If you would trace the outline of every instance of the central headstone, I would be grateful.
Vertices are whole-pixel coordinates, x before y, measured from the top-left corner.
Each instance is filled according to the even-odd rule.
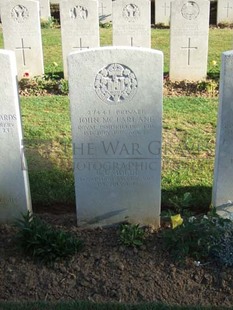
[[[170,35],[170,79],[173,81],[187,80],[196,81],[206,78],[207,70],[208,45],[209,23],[209,7],[210,5],[209,0],[177,0],[171,2],[171,12]]]
[[[60,14],[61,24],[62,44],[63,58],[64,76],[66,79],[68,75],[67,70],[67,57],[70,52],[82,50],[87,49],[94,47],[99,47],[99,32],[98,9],[98,0],[64,0],[60,2]]]
[[[12,222],[17,218],[21,217],[21,213],[25,213],[31,210],[31,205],[29,185],[26,164],[23,149],[23,138],[20,113],[17,80],[16,62],[14,52],[8,51],[0,50],[0,68],[1,68],[0,83],[0,145],[1,143],[0,152],[1,163],[0,168],[0,222]]]
[[[151,18],[150,14],[151,10],[151,4],[150,0],[134,0],[130,2],[129,0],[118,0],[113,2],[113,45],[122,46],[144,47],[151,48]]]
[[[40,23],[39,10],[39,5],[38,1],[24,0],[19,1],[15,0],[8,2],[6,5],[2,6],[1,13],[2,22],[3,28],[4,48],[15,51],[18,71],[18,78],[20,79],[24,77],[32,77],[44,74],[43,59],[42,44]]]
[[[222,63],[220,83],[220,92],[219,105],[218,120],[217,133],[216,146],[215,169],[214,175],[213,196],[213,206],[216,207],[220,215],[233,219],[233,99],[233,51],[222,53]]]
[[[161,174],[161,147],[163,58],[162,52],[141,48],[110,47],[74,53],[70,54],[68,58],[72,130],[76,199],[78,223],[82,225],[105,225],[127,221],[135,223],[148,224],[158,227],[160,220]]]

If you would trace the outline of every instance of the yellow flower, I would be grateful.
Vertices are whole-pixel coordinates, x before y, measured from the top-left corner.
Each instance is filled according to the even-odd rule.
[[[213,66],[216,66],[217,65],[217,61],[213,60],[212,63]]]
[[[183,221],[183,220],[180,214],[176,214],[178,215],[171,216],[172,229],[173,229],[181,225],[182,225]]]
[[[55,62],[53,62],[53,65],[56,67],[59,65]]]

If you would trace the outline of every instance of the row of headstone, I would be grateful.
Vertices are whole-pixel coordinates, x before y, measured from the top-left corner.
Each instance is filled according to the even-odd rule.
[[[171,81],[188,79],[189,80],[199,80],[206,77],[207,69],[209,17],[209,0],[197,0],[193,1],[183,0],[178,0],[171,3],[170,57],[170,77]],[[41,35],[38,1],[28,0],[22,0],[19,5],[17,0],[13,0],[2,7],[2,21],[3,27],[4,47],[15,51],[17,60],[19,78],[30,77],[43,74],[43,59]],[[61,0],[60,5],[62,42],[64,71],[65,78],[68,78],[67,65],[67,57],[70,52],[77,50],[81,50],[99,46],[98,4],[98,0]],[[128,0],[119,0],[113,2],[113,45],[118,46],[126,46],[145,47],[150,48],[151,44],[150,9],[150,0],[134,0],[134,4],[128,4]]]
[[[162,52],[144,48],[106,47],[71,53],[68,59],[72,133],[75,186],[78,223],[81,225],[94,226],[115,224],[124,221],[152,225],[158,228],[160,221],[161,187],[161,149],[162,113],[163,57]],[[0,50],[0,65],[2,72],[0,76],[0,135],[1,145],[0,152],[2,165],[0,167],[0,222],[12,221],[15,217],[19,217],[22,212],[31,211],[31,203],[26,161],[24,157],[23,139],[17,83],[16,63],[14,53],[10,51]],[[232,76],[233,66],[233,51],[223,53],[222,60],[219,113],[217,134],[215,168],[213,192],[213,204],[217,209],[220,215],[233,219],[233,196],[232,192],[233,176],[233,161],[232,157],[233,149],[232,137],[233,119],[233,80]]]
[[[155,0],[155,24],[161,24],[165,25],[165,26],[170,24],[171,8],[171,2],[174,0]],[[217,3],[217,24],[224,23],[232,24],[233,22],[233,0],[218,0]],[[193,2],[193,1],[189,1],[190,5],[191,7]]]

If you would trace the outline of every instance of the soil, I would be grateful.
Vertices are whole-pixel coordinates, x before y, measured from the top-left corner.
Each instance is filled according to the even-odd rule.
[[[125,303],[160,302],[172,305],[192,305],[233,306],[233,269],[218,265],[213,261],[202,263],[198,266],[192,259],[184,262],[175,262],[167,252],[163,249],[160,231],[151,233],[147,228],[147,237],[144,244],[139,248],[129,248],[119,243],[119,227],[97,228],[93,230],[81,229],[77,227],[74,213],[64,214],[59,214],[58,208],[55,208],[56,214],[43,214],[38,215],[44,220],[54,226],[71,232],[84,242],[84,248],[67,262],[57,262],[51,267],[37,263],[26,257],[17,250],[15,239],[16,228],[5,224],[0,226],[0,301],[50,301],[85,300],[97,302],[120,302]]]

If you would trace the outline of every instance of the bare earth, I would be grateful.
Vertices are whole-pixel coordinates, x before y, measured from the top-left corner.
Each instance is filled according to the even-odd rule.
[[[0,225],[0,301],[30,301],[45,300],[49,301],[84,300],[103,302],[113,302],[134,303],[155,301],[175,305],[198,305],[233,306],[233,269],[217,265],[213,262],[208,262],[204,265],[198,266],[191,260],[181,263],[175,263],[168,254],[163,250],[160,233],[149,233],[144,245],[138,249],[128,248],[119,244],[119,228],[115,227],[102,229],[88,230],[82,230],[76,226],[74,213],[63,215],[56,215],[40,214],[42,218],[54,226],[71,231],[80,239],[84,241],[84,248],[66,263],[55,263],[55,267],[48,267],[34,263],[30,259],[25,257],[17,251],[14,240],[15,228],[8,225]]]

